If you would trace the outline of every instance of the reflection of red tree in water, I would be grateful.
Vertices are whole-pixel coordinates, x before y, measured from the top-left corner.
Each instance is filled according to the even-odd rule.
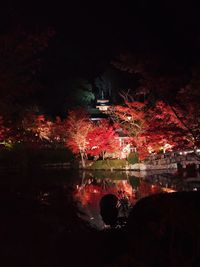
[[[144,181],[140,181],[140,182],[137,188],[132,187],[128,180],[123,180],[101,179],[87,179],[81,184],[83,185],[78,185],[74,194],[74,198],[77,202],[81,211],[84,213],[83,217],[91,222],[100,228],[104,227],[100,213],[100,207],[99,205],[102,197],[108,194],[113,194],[117,196],[119,200],[117,206],[121,211],[121,216],[126,215],[129,208],[136,203],[136,201],[143,197],[153,194],[161,192],[161,188],[157,186],[149,184]]]
[[[79,186],[77,184],[77,188],[76,191],[74,195],[75,199],[80,202],[82,206],[90,205],[94,207],[99,207],[99,202],[104,195],[108,194],[112,194],[116,195],[119,199],[125,197],[129,200],[131,204],[135,204],[136,200],[138,200],[138,198],[145,197],[149,195],[162,192],[161,188],[159,186],[153,185],[144,181],[140,181],[140,184],[137,189],[133,189],[128,180],[121,180],[101,179],[97,179],[99,180],[93,179],[88,179],[83,185]],[[139,195],[138,197],[137,193],[138,191]]]
[[[109,179],[106,179],[98,181],[95,180],[93,181],[80,186],[77,186],[77,189],[75,195],[75,199],[79,201],[83,207],[84,206],[90,205],[91,207],[95,207],[99,209],[99,203],[102,197],[107,194],[113,194],[120,198],[121,196],[122,198],[122,194],[128,198],[130,202],[133,202],[135,198],[135,195],[131,186],[128,182],[127,180],[116,180],[114,181]]]
[[[140,191],[140,196],[141,198],[144,197],[148,196],[152,194],[161,193],[162,191],[161,187],[157,186],[158,185],[153,185],[144,181],[141,181],[140,185],[138,189],[139,193]]]

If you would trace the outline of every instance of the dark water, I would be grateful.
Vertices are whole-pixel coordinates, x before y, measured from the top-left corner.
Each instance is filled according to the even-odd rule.
[[[200,177],[198,172],[178,173],[176,171],[136,172],[137,171],[122,172],[118,171],[114,172],[107,171],[82,172],[66,170],[47,170],[28,174],[1,174],[0,189],[2,203],[12,206],[13,203],[18,203],[19,209],[24,210],[29,209],[30,212],[33,206],[33,212],[37,212],[42,214],[42,210],[47,208],[52,210],[57,207],[58,210],[67,205],[68,209],[73,210],[77,217],[89,224],[98,229],[103,229],[105,225],[100,214],[100,209],[99,204],[103,196],[107,194],[115,194],[119,200],[119,216],[127,217],[130,209],[138,200],[152,194],[177,191],[198,191],[200,188]]]
[[[117,196],[119,200],[119,216],[128,216],[129,209],[133,205],[140,199],[151,194],[163,192],[166,188],[180,191],[185,190],[199,190],[198,172],[193,174],[185,173],[181,173],[183,174],[158,172],[154,173],[132,172],[80,172],[65,170],[60,171],[56,170],[40,171],[40,172],[35,171],[31,173],[17,174],[16,173],[0,174],[0,266],[68,266],[108,266],[109,260],[116,257],[123,246],[118,245],[122,237],[111,231],[105,235],[105,231],[97,231],[105,227],[100,214],[99,202],[106,194],[113,194]],[[141,243],[142,249],[145,243]]]
[[[119,198],[119,216],[124,217],[128,217],[129,211],[134,204],[140,199],[153,194],[168,192],[167,193],[178,191],[196,191],[200,189],[200,177],[198,172],[190,172],[178,173],[175,171],[162,172],[164,171],[144,172],[138,172],[134,171],[124,172],[107,172],[97,171],[95,172],[85,172],[81,173],[81,180],[76,184],[76,188],[74,194],[74,199],[78,206],[79,210],[83,212],[81,218],[90,222],[95,227],[101,229],[105,227],[105,225],[101,218],[99,204],[103,196],[107,194],[113,194]],[[124,200],[126,203],[126,208],[123,207]]]

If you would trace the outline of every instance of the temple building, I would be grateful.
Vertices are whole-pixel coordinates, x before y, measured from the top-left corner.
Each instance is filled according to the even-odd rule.
[[[111,106],[110,101],[109,99],[105,99],[104,96],[103,90],[102,92],[101,99],[97,99],[96,104],[96,108],[105,113],[107,112],[110,106]]]
[[[90,117],[93,122],[102,120],[107,119],[108,119],[109,115],[108,116],[107,112],[110,107],[111,106],[110,101],[108,98],[104,98],[104,94],[102,90],[101,97],[97,98],[96,101],[95,107],[91,108],[91,106],[88,110]]]
[[[95,122],[93,123],[98,123],[98,122],[103,120],[107,120],[109,117],[108,111],[111,106],[110,100],[108,98],[104,98],[104,94],[102,90],[101,97],[99,98],[97,98],[95,108],[91,108],[88,110],[90,115],[91,121]],[[136,150],[136,148],[131,145],[130,139],[131,138],[124,134],[124,133],[121,128],[120,129],[116,129],[116,133],[117,135],[116,140],[118,140],[120,148],[120,153],[118,153],[118,155],[111,154],[113,155],[108,155],[111,157],[127,158],[127,157],[130,153],[131,152],[135,152]]]

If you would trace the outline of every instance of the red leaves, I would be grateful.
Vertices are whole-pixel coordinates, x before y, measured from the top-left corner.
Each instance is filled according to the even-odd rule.
[[[129,102],[125,101],[126,106],[115,106],[112,111],[111,115],[117,126],[123,130],[128,136],[132,136],[141,160],[147,156],[149,151],[159,152],[161,150],[165,151],[170,150],[173,148],[182,148],[190,147],[196,143],[196,147],[200,142],[200,130],[198,116],[194,114],[194,109],[198,115],[197,109],[190,105],[192,104],[187,104],[187,115],[185,112],[180,106],[176,105],[172,106],[162,101],[157,102],[154,107],[148,108],[144,103],[136,102]]]
[[[103,158],[106,152],[111,153],[115,152],[117,151],[119,147],[119,143],[116,141],[116,137],[117,135],[112,127],[106,122],[102,122],[98,124],[100,125],[94,125],[92,130],[90,131],[88,135],[89,147],[90,147],[88,153],[91,155],[101,155]]]
[[[113,128],[106,122],[101,122],[98,124],[92,124],[88,117],[83,110],[81,113],[79,110],[69,112],[68,120],[66,120],[66,126],[67,126],[66,130],[68,134],[67,137],[67,146],[71,149],[73,153],[82,153],[86,156],[87,155],[97,156],[96,155],[104,157],[106,152],[111,153],[115,152],[118,148],[118,143],[115,138],[117,136]]]
[[[146,119],[144,118],[146,117],[145,108],[146,107],[144,103],[136,102],[129,102],[125,101],[125,106],[116,105],[110,110],[110,114],[115,124],[120,124],[123,129],[124,132],[129,136],[135,136],[139,134],[144,131]]]
[[[35,137],[39,137],[39,139],[44,140],[50,140],[51,138],[51,134],[52,130],[53,122],[46,120],[45,116],[43,114],[41,115],[37,115],[29,113],[23,120],[22,122],[23,128],[27,136],[29,134],[27,133],[32,133]]]
[[[165,139],[165,143],[169,143],[175,147],[184,148],[194,146],[199,146],[198,142],[200,135],[200,124],[198,120],[198,110],[194,104],[185,102],[185,105],[177,105],[179,104],[169,105],[162,101],[158,101],[155,106],[155,107],[150,110],[149,113],[150,114],[148,122],[149,126],[147,131],[149,135],[151,140],[156,138],[154,138],[156,134],[163,137],[160,139]]]
[[[117,126],[122,129],[124,134],[125,134],[129,137],[132,138],[134,146],[136,146],[138,151],[140,154],[139,155],[140,159],[144,159],[144,153],[146,156],[146,152],[143,151],[148,149],[144,149],[145,145],[145,139],[144,134],[148,125],[147,123],[147,119],[146,104],[144,103],[134,101],[134,102],[125,101],[125,105],[123,106],[118,105],[113,108],[110,112],[110,114],[114,122],[115,127]]]
[[[0,116],[0,142],[6,141],[5,140],[7,137],[9,130],[8,128],[4,126],[4,121],[2,116]]]
[[[92,125],[85,111],[81,109],[76,109],[78,110],[71,111],[69,112],[68,117],[65,123],[67,135],[67,141],[66,145],[71,149],[73,153],[80,153],[78,152],[85,154],[88,148],[88,142],[87,138],[90,131],[92,127]]]

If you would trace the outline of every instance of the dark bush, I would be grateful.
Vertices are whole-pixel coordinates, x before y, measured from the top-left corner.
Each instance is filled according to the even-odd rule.
[[[138,158],[138,154],[134,152],[131,152],[128,157],[127,159],[130,164],[134,164],[139,162]]]
[[[96,161],[92,164],[91,169],[106,169],[104,170],[109,169],[121,169],[125,168],[125,167],[127,163],[127,161],[123,159],[109,159],[105,160],[100,160]]]

